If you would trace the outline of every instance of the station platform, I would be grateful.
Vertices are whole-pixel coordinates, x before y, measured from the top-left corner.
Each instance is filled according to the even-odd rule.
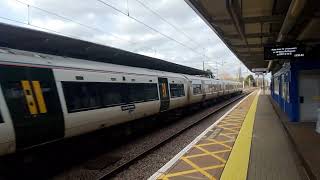
[[[288,179],[292,180],[307,179],[304,169],[301,164],[295,149],[290,140],[285,129],[279,118],[279,116],[273,106],[268,94],[263,95],[259,90],[253,92],[233,107],[223,116],[203,132],[179,153],[148,179],[213,179],[236,180],[246,179],[250,180],[265,179]]]

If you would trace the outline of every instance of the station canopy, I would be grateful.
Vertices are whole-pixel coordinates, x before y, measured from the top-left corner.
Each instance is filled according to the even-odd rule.
[[[320,30],[320,0],[185,0],[194,11],[209,25],[236,56],[251,70],[257,68],[267,68],[272,71],[279,68],[284,61],[280,60],[264,61],[264,46],[272,44],[303,44],[308,46],[307,50],[311,50],[308,54],[319,54]]]
[[[36,30],[0,23],[0,47],[4,47],[47,54],[55,55],[101,62],[136,67],[145,68],[169,72],[179,73],[193,75],[206,75],[207,72],[197,69],[173,63],[163,60],[142,55],[126,51],[111,47],[93,43],[81,40]]]

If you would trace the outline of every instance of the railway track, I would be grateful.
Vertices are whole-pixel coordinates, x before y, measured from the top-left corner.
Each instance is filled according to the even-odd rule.
[[[108,179],[112,177],[123,170],[127,167],[156,149],[160,147],[169,141],[173,139],[187,130],[196,125],[205,119],[216,113],[227,106],[236,101],[248,95],[251,92],[246,92],[238,96],[232,98],[226,101],[211,108],[210,111],[204,113],[200,115],[197,119],[192,122],[187,123],[184,127],[178,129],[173,133],[169,135],[157,142],[155,142],[142,150],[142,151],[129,158],[127,158],[119,163],[118,163],[110,168],[109,166],[104,169],[108,169],[100,171],[103,173],[96,178],[99,179]]]

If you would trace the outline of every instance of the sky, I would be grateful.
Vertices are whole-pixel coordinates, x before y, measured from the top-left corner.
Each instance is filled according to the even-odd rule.
[[[205,69],[211,69],[214,73],[219,75],[226,74],[232,77],[237,77],[240,65],[243,76],[249,73],[247,69],[225,45],[214,32],[183,0],[0,0],[0,22],[2,22],[49,32],[106,45],[141,54],[166,60],[172,62],[191,67],[202,69],[204,64]]]

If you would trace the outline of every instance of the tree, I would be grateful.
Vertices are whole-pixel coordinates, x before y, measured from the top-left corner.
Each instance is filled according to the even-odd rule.
[[[252,86],[256,86],[256,83],[254,78],[253,75],[248,75],[245,79],[245,85],[248,86],[249,86],[249,80],[250,78],[250,82]]]
[[[212,78],[214,78],[213,72],[209,69],[206,70],[207,76],[207,77]]]

